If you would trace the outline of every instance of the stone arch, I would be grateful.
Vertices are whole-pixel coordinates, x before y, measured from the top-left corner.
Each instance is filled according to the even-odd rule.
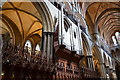
[[[43,31],[44,29],[44,32],[53,32],[54,31],[53,22],[52,15],[51,15],[47,5],[45,4],[47,3],[41,2],[43,3],[39,2],[35,3],[37,2],[33,2],[33,4],[39,12],[41,15],[42,13],[41,17],[43,22],[42,23],[44,27]],[[46,22],[47,22],[47,23],[46,24]]]
[[[43,53],[43,56],[47,56],[49,58],[47,58],[49,62],[50,58],[51,60],[53,56],[53,45],[52,47],[53,43],[53,34],[52,33],[54,32],[54,28],[53,24],[54,26],[52,16],[46,3],[42,2],[39,2],[35,3],[37,2],[33,3],[33,4],[36,8],[41,15],[42,13],[41,17],[43,22],[42,21],[43,28],[44,26],[43,31],[43,38],[41,39],[43,39],[42,43],[43,47],[42,47],[44,55]]]
[[[38,43],[39,43],[43,43],[42,42],[42,37],[37,34],[35,34],[31,36],[27,38],[26,37],[26,41],[27,39],[31,40],[32,44],[33,44],[33,48],[35,48]],[[42,44],[41,44],[41,48],[42,46]]]
[[[89,52],[90,52],[90,46],[86,37],[83,32],[81,35],[81,36],[83,40],[82,39],[83,45],[83,47],[86,47],[86,51]],[[88,55],[90,54],[85,54]]]
[[[1,30],[4,29],[2,30],[6,30],[5,31],[10,33],[10,37],[14,36],[12,29],[11,29],[9,24],[7,23],[5,19],[3,19],[1,14],[0,13],[1,18],[0,16],[0,21],[1,25],[0,26]]]
[[[98,54],[97,56],[98,52],[97,54],[97,50],[94,45],[92,48],[93,59],[95,68],[95,71],[96,69],[99,73],[100,71],[98,66],[99,66],[100,59]]]
[[[19,45],[16,43],[20,42],[22,41],[18,38],[19,36],[21,39],[21,34],[18,33],[20,33],[18,29],[16,24],[9,18],[3,14],[2,15],[2,19],[3,21],[7,26],[9,30],[12,35],[13,39],[13,43],[16,45]],[[17,38],[15,35],[15,34],[18,36]]]
[[[83,52],[82,50],[84,56],[85,56],[80,62],[80,67],[88,67],[87,59],[87,55],[88,57],[90,52],[90,47],[87,39],[85,35],[84,34],[83,32],[81,35],[81,36],[83,40],[82,41],[83,45],[82,43],[83,50],[82,48]]]
[[[98,45],[94,45],[92,48],[92,51],[94,51],[94,53],[92,53],[95,58],[96,56],[96,58],[98,61],[97,66],[98,64],[99,68],[98,72],[99,72],[101,77],[106,78],[105,73],[106,75],[105,67],[103,63],[104,63],[102,58],[101,51],[97,46]]]

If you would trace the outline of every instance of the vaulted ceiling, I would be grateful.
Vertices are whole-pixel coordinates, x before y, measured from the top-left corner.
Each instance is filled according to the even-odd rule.
[[[83,3],[84,5],[83,7],[82,5],[84,12],[85,16],[87,24],[88,24],[90,32],[92,33],[90,34],[95,33],[100,33],[101,36],[105,38],[105,40],[110,41],[111,37],[116,31],[120,31],[120,2],[87,2]]]
[[[37,44],[38,41],[40,41],[40,39],[42,36],[42,26],[41,17],[38,11],[35,7],[31,2],[5,2],[2,7],[2,11],[0,11],[0,13],[2,16],[2,22],[7,25],[7,22],[11,22],[12,24],[11,29],[12,27],[13,32],[17,31],[16,34],[17,33],[15,37],[20,37],[18,38],[23,40],[23,41],[30,38],[34,40]],[[4,27],[4,25],[0,26],[3,27]],[[7,28],[10,30],[10,27]],[[13,24],[14,22],[14,26]],[[15,33],[13,34],[15,35]],[[17,35],[18,34],[20,35]]]

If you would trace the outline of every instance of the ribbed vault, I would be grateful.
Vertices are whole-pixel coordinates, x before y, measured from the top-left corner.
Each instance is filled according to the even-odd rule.
[[[14,34],[15,35],[11,37],[13,37],[16,36],[14,37],[19,37],[19,40],[20,38],[22,43],[23,41],[23,45],[27,39],[32,38],[33,38],[33,40],[37,43],[39,42],[37,41],[35,40],[39,40],[40,42],[40,40],[42,36],[42,23],[41,16],[38,11],[35,7],[31,2],[5,2],[3,6],[2,7],[2,11],[1,9],[0,13],[2,16],[3,21],[2,19],[3,25],[2,24],[1,28],[4,27],[4,23],[6,23],[6,25],[10,25],[10,27],[8,27],[9,31],[11,26],[12,30],[13,31],[9,32]],[[19,34],[15,36],[16,29],[17,31],[18,29],[17,34]],[[7,22],[11,22],[12,23],[11,25]],[[14,42],[18,42],[16,40],[16,38]],[[18,44],[20,43],[16,43],[14,44]]]
[[[100,34],[108,43],[109,44],[111,43],[109,42],[111,38],[111,37],[116,31],[120,31],[120,6],[119,2],[94,2],[92,3],[84,3],[85,7],[85,15],[87,16],[85,16],[87,23],[89,27],[90,33],[92,34],[96,33],[100,33]]]

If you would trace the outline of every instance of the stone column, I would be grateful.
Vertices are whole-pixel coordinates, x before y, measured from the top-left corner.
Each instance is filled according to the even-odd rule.
[[[46,46],[47,50],[47,60],[49,63],[50,53],[50,46],[51,48],[50,43],[50,33],[47,33],[47,38],[48,36],[47,41],[47,48]]]
[[[117,80],[117,77],[115,67],[115,60],[113,58],[112,62],[113,66],[112,64],[113,68],[113,79],[116,80]]]
[[[54,59],[53,58],[53,53],[54,55],[53,50],[53,33],[51,33],[50,38],[51,36],[50,41],[50,51],[51,49],[50,56],[50,60]]]
[[[93,57],[91,58],[92,66],[93,70],[95,70],[94,61],[93,62]]]
[[[44,40],[43,43],[43,51],[42,58],[46,57],[47,56],[46,52],[47,42],[47,36],[45,32],[44,31],[43,36],[44,37],[43,40]]]
[[[49,32],[48,35],[48,46],[47,44],[48,50],[47,55],[49,56],[47,56],[49,60],[52,60],[53,58],[53,32]]]
[[[61,35],[62,37],[61,32],[61,15],[59,10],[58,12],[58,21],[59,33],[58,35],[59,39],[59,44],[61,44]]]
[[[115,61],[116,60],[112,59],[112,78],[113,80],[117,80],[117,77],[115,67]]]
[[[99,63],[100,67],[101,79],[104,79],[102,80],[106,79],[106,73],[105,66],[103,62],[101,62]]]
[[[82,39],[82,35],[81,37],[82,33],[82,32],[80,28],[81,27],[78,27],[79,37],[80,43],[81,53],[80,51],[81,54],[79,55],[84,55],[83,52],[84,54],[83,50],[84,52],[83,47],[82,42],[83,44]],[[79,24],[77,25],[79,26]]]
[[[86,56],[88,64],[88,67],[93,70],[94,70],[93,60],[92,59],[92,55],[87,55],[89,56]]]
[[[60,15],[59,20],[59,44],[61,44],[62,46],[63,42],[63,34],[64,22],[64,15],[63,14],[64,4],[61,2],[60,6],[61,4],[61,15],[59,12],[59,17]]]
[[[82,40],[81,35],[81,31],[79,31],[79,24],[78,22],[77,34],[78,35],[77,38],[78,38],[79,50],[80,50],[79,53],[81,56],[81,38]],[[80,40],[80,41],[79,42],[79,40]]]
[[[53,58],[53,32],[44,32],[44,39],[43,43],[44,41],[43,48],[43,56],[46,57],[48,62]]]
[[[70,26],[70,38],[71,50],[73,50],[73,43],[72,32],[72,23]]]

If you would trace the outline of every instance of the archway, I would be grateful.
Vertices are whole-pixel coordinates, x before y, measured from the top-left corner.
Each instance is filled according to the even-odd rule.
[[[81,35],[82,37],[82,41],[83,51],[82,51],[84,56],[85,56],[80,62],[80,67],[84,67],[89,68],[90,67],[89,64],[90,64],[87,59],[87,57],[90,53],[90,48],[88,42],[88,41],[85,36],[83,32]]]
[[[101,76],[101,78],[106,78],[106,72],[104,62],[102,58],[102,56],[101,52],[97,46],[95,44],[92,48],[93,59],[94,63],[95,70],[98,71],[98,76]]]

